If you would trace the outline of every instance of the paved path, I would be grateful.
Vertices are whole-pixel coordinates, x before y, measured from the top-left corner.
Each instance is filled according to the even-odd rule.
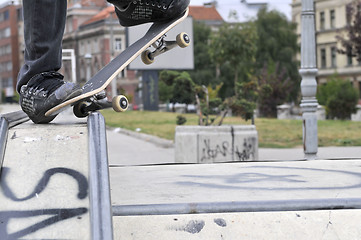
[[[158,144],[154,144],[153,141],[146,137],[133,137],[125,134],[119,133],[119,131],[112,129],[107,130],[109,161],[110,165],[138,165],[151,164],[174,163],[174,148],[163,147]],[[283,161],[292,160],[299,160],[304,158],[303,148],[278,149],[270,148],[259,148],[259,160],[279,160]],[[318,159],[340,159],[361,158],[361,147],[318,147]],[[56,118],[56,121],[81,122],[86,120],[84,119],[78,119],[73,116],[70,109],[68,111],[61,113],[59,117]],[[0,113],[4,113],[13,111],[20,110],[19,105],[13,104],[6,105],[0,105]]]

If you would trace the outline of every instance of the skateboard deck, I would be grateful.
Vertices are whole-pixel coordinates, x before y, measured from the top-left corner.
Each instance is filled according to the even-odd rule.
[[[65,107],[73,105],[81,100],[88,99],[99,93],[104,90],[117,75],[122,71],[136,58],[140,55],[150,46],[163,36],[167,32],[175,26],[184,20],[188,16],[189,10],[188,8],[185,13],[180,17],[169,22],[153,23],[149,29],[144,36],[134,43],[121,53],[109,63],[98,72],[89,80],[85,84],[82,88],[83,92],[82,94],[74,98],[68,100],[52,108],[45,113],[45,116],[55,115],[65,109]]]

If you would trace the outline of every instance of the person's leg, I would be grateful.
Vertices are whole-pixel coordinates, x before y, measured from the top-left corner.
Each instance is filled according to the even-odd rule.
[[[56,72],[61,68],[62,56],[62,40],[65,26],[67,5],[67,0],[27,0],[23,2],[25,50],[24,64],[20,70],[18,77],[17,90],[20,95],[20,104],[22,109],[34,123],[47,123],[53,120],[56,116],[45,117],[44,113],[51,108],[69,99],[79,95],[81,91],[80,87],[73,83],[65,82],[62,75]]]
[[[18,77],[17,91],[20,92],[21,86],[26,84],[35,75],[43,72],[52,71],[58,71],[61,66],[62,50],[61,45],[65,26],[67,5],[67,0],[27,0],[23,2],[25,48],[24,59],[25,63],[20,70]]]
[[[120,23],[123,26],[131,26],[151,22],[158,22],[167,21],[175,18],[179,16],[184,13],[188,6],[191,0],[134,0],[106,0],[116,6],[115,10]]]

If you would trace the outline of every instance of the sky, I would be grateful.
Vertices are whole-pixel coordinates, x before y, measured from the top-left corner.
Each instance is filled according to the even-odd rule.
[[[281,12],[285,14],[290,21],[291,17],[291,8],[290,4],[292,3],[292,0],[247,0],[245,1],[256,2],[268,2],[271,9],[276,9]],[[239,2],[242,0],[218,0],[219,5],[219,9],[218,9],[220,13],[225,20],[227,20],[230,9],[231,10],[240,6]],[[210,0],[191,0],[191,5],[203,5],[203,3],[206,3],[212,1]],[[9,1],[10,0],[0,0],[0,4],[2,4]],[[238,13],[241,14],[243,13]]]
[[[247,0],[245,1],[254,2],[266,2],[269,4],[269,8],[271,9],[275,9],[281,12],[286,15],[289,20],[291,20],[291,8],[290,4],[292,3],[292,0]],[[242,13],[241,9],[239,7],[241,6],[240,1],[241,0],[218,0],[218,10],[224,19],[227,20],[229,13],[230,10],[239,8],[239,13],[237,14],[244,14],[247,18],[246,14],[248,13]],[[193,5],[203,5],[203,3],[211,2],[211,0],[191,0],[190,4]]]

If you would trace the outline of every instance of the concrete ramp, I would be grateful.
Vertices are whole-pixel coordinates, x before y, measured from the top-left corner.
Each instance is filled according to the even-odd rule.
[[[105,134],[105,127],[100,114],[94,114],[89,118],[88,123],[66,124],[59,123],[42,125],[36,125],[30,122],[13,127],[8,130],[6,147],[1,170],[0,183],[1,188],[0,197],[0,239],[112,239],[112,233],[111,214],[109,192],[109,185],[104,187],[109,199],[100,199],[102,186],[97,171],[101,171],[102,167],[98,165],[94,174],[88,168],[102,157],[106,161],[106,150],[97,150],[98,154],[91,153],[97,146],[104,147],[105,141],[101,133]],[[107,229],[104,236],[102,225],[103,218],[102,214],[108,216]],[[108,176],[105,176],[105,185]],[[91,155],[93,160],[89,161]]]

